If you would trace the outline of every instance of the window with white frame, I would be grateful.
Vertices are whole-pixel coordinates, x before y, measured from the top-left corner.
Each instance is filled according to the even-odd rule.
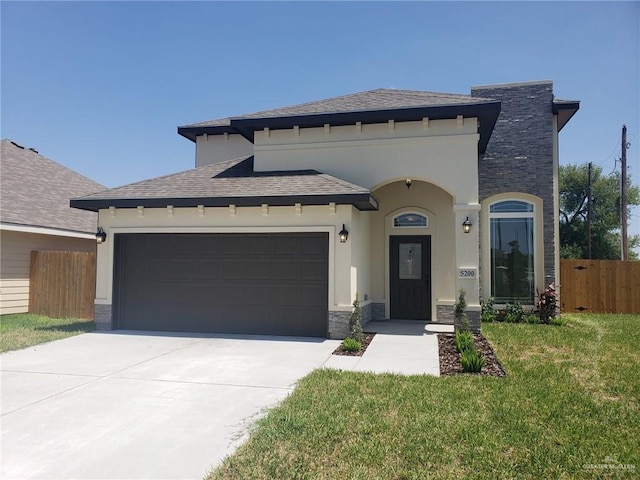
[[[490,204],[489,211],[491,262],[491,295],[499,305],[516,301],[525,304],[530,304],[534,303],[535,283],[535,256],[534,247],[535,237],[534,204],[520,200],[504,200]]]
[[[428,218],[421,214],[413,212],[407,212],[398,215],[393,218],[393,227],[399,228],[414,227],[421,227],[423,228],[428,227]]]

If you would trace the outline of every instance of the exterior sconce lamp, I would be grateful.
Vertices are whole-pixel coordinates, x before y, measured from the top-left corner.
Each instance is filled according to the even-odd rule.
[[[96,234],[95,235],[97,244],[103,244],[106,239],[107,235],[102,228],[103,227],[98,227],[98,230]]]
[[[469,233],[471,229],[472,224],[470,221],[468,216],[467,216],[465,221],[462,224],[464,233]]]
[[[407,189],[411,189],[410,188],[412,185],[412,180],[409,178],[408,177],[405,181],[405,186],[406,184]]]
[[[349,233],[346,229],[345,225],[344,223],[342,229],[339,233],[340,242],[342,243],[346,243]]]

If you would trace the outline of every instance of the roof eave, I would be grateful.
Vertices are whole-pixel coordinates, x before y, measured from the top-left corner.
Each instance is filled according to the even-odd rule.
[[[80,198],[70,200],[70,206],[74,208],[96,212],[101,209],[106,209],[110,207],[121,208],[136,208],[140,206],[147,208],[165,208],[170,205],[174,207],[196,207],[202,205],[206,207],[226,207],[231,204],[240,207],[258,206],[265,204],[272,206],[292,206],[298,203],[305,205],[327,205],[331,203],[352,205],[362,211],[378,210],[378,200],[370,193],[354,193],[352,194],[298,195],[272,196],[230,197],[194,197],[172,198],[134,198],[102,199]]]
[[[220,126],[178,127],[178,133],[191,141],[195,142],[197,136],[206,134],[219,135],[226,133],[239,134],[253,143],[254,132],[265,128],[276,129],[288,129],[297,126],[304,128],[320,127],[326,124],[337,126],[354,124],[358,122],[365,124],[384,123],[390,120],[398,122],[409,121],[418,121],[427,117],[431,120],[453,119],[460,115],[467,117],[477,117],[479,121],[479,153],[484,153],[499,114],[501,106],[501,102],[492,100],[465,104],[454,104],[360,111],[323,113],[274,117],[238,118],[230,118],[230,126]]]
[[[211,135],[221,135],[225,133],[232,134],[239,134],[252,143],[253,143],[253,132],[248,132],[241,128],[229,126],[205,126],[191,127],[186,126],[177,128],[179,134],[195,143],[197,136],[206,134]]]
[[[563,127],[567,124],[579,109],[580,105],[580,101],[564,101],[560,102],[554,102],[552,108],[552,113],[558,116],[557,131],[560,132]]]
[[[231,126],[252,133],[265,128],[276,129],[287,129],[296,126],[305,128],[320,127],[326,124],[337,126],[354,124],[358,122],[365,124],[384,123],[392,119],[397,122],[410,121],[418,121],[427,117],[431,120],[453,119],[460,115],[467,117],[477,117],[480,121],[479,134],[480,132],[479,149],[480,153],[484,152],[500,112],[501,103],[497,101],[486,101],[466,104],[455,104],[362,111],[310,114],[278,117],[250,118],[231,118]]]

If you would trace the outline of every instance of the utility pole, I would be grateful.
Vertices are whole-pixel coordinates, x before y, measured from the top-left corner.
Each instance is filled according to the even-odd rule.
[[[586,221],[587,239],[587,255],[588,259],[592,259],[591,242],[591,222],[592,200],[591,190],[592,178],[592,164],[593,163],[589,162],[588,167],[588,174],[587,197],[587,217]]]
[[[627,130],[626,125],[623,124],[622,130],[621,155],[621,168],[622,172],[621,179],[621,241],[622,247],[621,256],[621,260],[625,261],[628,260],[628,248],[627,225],[627,196],[626,192],[627,186],[627,176],[626,155],[627,145],[626,136]]]

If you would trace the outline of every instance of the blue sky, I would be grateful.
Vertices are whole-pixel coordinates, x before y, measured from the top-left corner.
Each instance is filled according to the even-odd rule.
[[[176,126],[376,88],[416,89],[469,94],[471,85],[552,79],[557,98],[581,100],[581,109],[560,134],[560,162],[578,164],[591,161],[610,173],[620,155],[621,124],[628,124],[628,161],[633,182],[640,184],[640,3],[636,2],[377,2],[296,2],[1,2],[1,134],[110,187],[191,168],[194,164],[194,145],[176,133]],[[629,232],[640,233],[640,211],[635,209]]]

